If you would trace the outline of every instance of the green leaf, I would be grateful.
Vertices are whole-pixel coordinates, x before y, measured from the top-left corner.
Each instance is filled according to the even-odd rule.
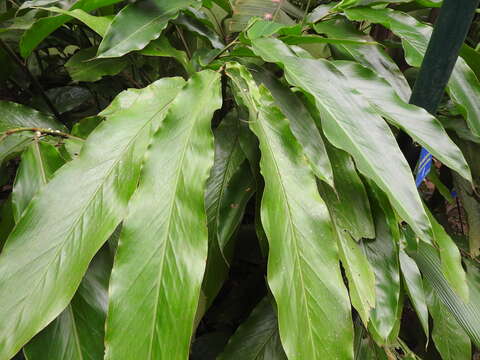
[[[211,174],[208,180],[205,200],[208,222],[212,232],[212,236],[216,238],[220,245],[221,250],[224,248],[229,239],[229,236],[220,238],[220,221],[222,208],[224,201],[225,192],[228,191],[229,184],[234,175],[239,169],[245,159],[245,155],[240,146],[239,139],[239,119],[235,113],[230,113],[223,120],[217,129],[215,129],[215,159]],[[231,231],[227,231],[231,236]]]
[[[82,139],[86,139],[95,129],[104,120],[103,117],[97,116],[93,116],[82,119],[73,126],[71,131],[71,135],[78,137]]]
[[[392,336],[395,332],[395,329],[400,322],[400,317],[398,313],[401,306],[401,291],[398,248],[399,236],[398,228],[394,212],[388,203],[386,196],[372,184],[371,189],[371,206],[375,221],[376,231],[376,239],[372,241],[368,240],[362,241],[363,248],[370,263],[374,270],[376,283],[376,304],[371,313],[369,327],[369,331],[377,343],[382,344],[388,344],[395,340],[396,335]]]
[[[8,236],[12,230],[15,224],[15,221],[13,215],[13,209],[12,205],[11,194],[8,198],[3,201],[0,205],[0,254],[4,244]]]
[[[258,20],[247,30],[246,34],[248,38],[252,40],[263,37],[268,37],[276,33],[286,25],[278,23],[272,21]]]
[[[471,181],[471,176],[469,167],[461,151],[457,146],[448,136],[446,132],[438,120],[422,108],[407,103],[400,98],[386,81],[379,77],[372,71],[358,64],[347,61],[335,61],[334,63],[346,77],[350,83],[351,87],[363,95],[372,106],[377,113],[382,116],[393,125],[401,129],[410,135],[413,139],[424,147],[439,160],[466,179]]]
[[[361,39],[352,39],[332,38],[324,37],[316,35],[292,35],[286,36],[281,38],[281,40],[290,45],[307,44],[311,44],[322,43],[326,44],[355,45],[362,45],[364,46],[369,45],[379,45],[374,41],[368,41]]]
[[[33,140],[32,131],[21,132],[9,135],[1,133],[11,130],[25,128],[41,128],[46,129],[51,128],[57,130],[66,131],[65,126],[61,124],[53,118],[21,104],[5,101],[0,101],[0,163],[10,158],[14,155],[24,150]]]
[[[223,352],[218,358],[218,360],[287,360],[287,358],[281,344],[278,329],[278,321],[273,307],[270,302],[270,298],[266,297],[257,305],[245,322],[241,324],[234,334],[230,339]]]
[[[352,238],[350,234],[338,229],[337,232],[337,242],[340,258],[348,280],[350,298],[352,303],[366,327],[368,325],[371,310],[375,307],[376,301],[375,276],[373,269],[366,257],[357,243]]]
[[[25,349],[28,360],[43,359],[81,359],[85,356],[101,359],[103,355],[103,332],[106,308],[107,288],[111,266],[109,254],[104,251],[95,257],[80,286],[79,290],[71,303],[64,312],[30,342]],[[52,177],[54,173],[64,162],[56,148],[49,144],[34,141],[23,154],[14,185],[12,199],[17,223],[21,214],[35,195],[43,188]]]
[[[34,335],[40,331],[65,308],[74,294],[91,259],[125,216],[127,203],[137,185],[142,160],[152,132],[159,126],[170,104],[185,82],[179,78],[161,79],[143,90],[131,90],[121,93],[102,114],[108,119],[90,135],[79,157],[62,167],[39,195],[31,203],[8,239],[0,258],[0,318],[0,358],[10,358]]]
[[[195,71],[187,56],[186,52],[177,49],[172,46],[166,36],[160,36],[160,38],[154,40],[147,45],[144,49],[140,51],[140,54],[148,56],[171,57],[177,60],[185,69],[188,74],[193,74]]]
[[[45,129],[50,128],[64,131],[66,128],[51,117],[26,106],[12,102],[4,101],[0,101],[0,132],[2,132],[17,128],[43,128]]]
[[[353,359],[353,333],[348,295],[339,270],[339,260],[332,227],[327,208],[318,194],[315,178],[304,158],[303,150],[292,133],[287,119],[276,106],[274,100],[264,86],[257,87],[251,76],[243,66],[236,64],[227,66],[227,74],[232,78],[237,92],[250,111],[250,127],[260,141],[262,174],[265,180],[265,188],[262,200],[261,213],[262,223],[270,245],[268,268],[268,281],[278,306],[280,335],[287,356],[292,359],[324,359],[328,358]]]
[[[332,3],[328,4],[323,4],[316,7],[308,14],[306,18],[306,22],[311,23],[315,23],[323,19],[328,15],[331,13],[332,9],[335,5],[335,3]]]
[[[13,157],[17,154],[22,152],[33,140],[31,133],[27,133],[23,132],[24,133],[12,134],[2,139],[0,134],[0,165],[6,161]]]
[[[445,277],[441,267],[441,262],[436,250],[430,245],[420,241],[418,248],[418,252],[413,252],[409,254],[416,262],[424,277],[424,281],[429,283],[442,303],[453,316],[458,323],[468,335],[473,342],[480,347],[480,302],[478,297],[470,296],[469,302],[465,303],[457,294],[453,289]]]
[[[419,319],[428,340],[429,337],[428,312],[424,288],[420,271],[415,261],[406,254],[404,250],[400,250],[399,254],[400,266],[405,285],[406,291]]]
[[[287,0],[278,1],[264,0],[234,0],[232,6],[233,15],[228,22],[228,29],[232,32],[239,32],[244,30],[250,22],[252,18],[258,17],[286,25],[293,25],[296,23],[286,14],[288,13],[299,17],[303,16],[303,12],[294,6]]]
[[[93,30],[98,34],[103,37],[105,34],[112,21],[112,17],[108,17],[94,16],[89,14],[83,10],[79,9],[74,9],[69,11],[55,7],[50,7],[48,8],[40,8],[42,9],[56,13],[67,15],[77,19],[82,22]]]
[[[64,86],[60,87],[52,88],[45,92],[59,113],[62,114],[75,109],[91,98],[92,94],[87,88],[79,86]],[[37,97],[31,102],[39,109],[46,113],[51,113],[51,109],[46,104],[43,98]]]
[[[216,32],[196,18],[195,15],[200,16],[204,14],[200,12],[196,13],[192,13],[191,16],[186,14],[179,15],[175,22],[175,23],[184,27],[188,30],[208,40],[215,49],[221,49],[225,47],[225,45],[222,41],[220,37]],[[189,12],[194,11],[191,8]]]
[[[93,359],[103,359],[104,349],[103,339],[108,297],[108,283],[112,266],[111,257],[107,249],[102,249],[93,259],[70,305],[46,328],[29,342],[24,349],[24,353],[27,360],[60,360],[69,359],[74,360]]]
[[[443,360],[471,360],[471,343],[469,337],[457,322],[454,317],[445,307],[439,299],[427,281],[426,283],[428,308],[433,319],[432,339]]]
[[[52,145],[35,140],[22,154],[20,165],[17,171],[12,193],[12,203],[15,221],[18,222],[22,214],[31,200],[47,183],[52,177],[56,170],[60,168],[65,162],[56,148]]]
[[[99,47],[97,55],[98,58],[108,58],[121,56],[135,50],[142,50],[150,41],[158,38],[167,25],[169,20],[176,18],[180,10],[187,7],[192,4],[193,0],[141,0],[141,1],[128,5],[118,12],[106,33]]]
[[[351,157],[345,152],[330,145],[327,145],[328,155],[333,165],[333,170],[335,185],[334,187],[335,191],[322,183],[318,184],[319,191],[321,196],[326,203],[333,219],[340,231],[346,230],[356,241],[362,238],[375,238],[375,229],[373,221],[369,202],[366,190],[355,168],[355,165]]]
[[[422,206],[410,169],[397,144],[396,140],[388,126],[381,117],[373,113],[360,94],[352,92],[348,85],[348,80],[334,64],[322,59],[315,60],[295,57],[287,46],[278,40],[272,39],[258,39],[252,42],[254,51],[265,60],[282,64],[285,70],[286,79],[292,84],[299,87],[313,96],[322,118],[322,128],[325,135],[331,144],[351,154],[359,171],[366,176],[370,178],[386,193],[394,207],[404,220],[408,222],[419,236],[426,239],[431,239],[431,226]]]
[[[420,67],[422,61],[428,45],[432,30],[430,26],[420,23],[414,18],[404,13],[388,9],[350,9],[346,11],[346,15],[352,20],[368,21],[382,24],[402,39],[402,44],[404,48],[406,60],[411,66]],[[470,128],[475,135],[480,135],[480,103],[478,100],[480,97],[480,83],[474,73],[462,58],[458,58],[454,69],[447,87],[448,92],[453,101],[460,106],[463,116],[465,117]]]
[[[461,256],[459,249],[445,230],[442,225],[441,226],[427,208],[426,210],[431,222],[433,231],[435,244],[438,246],[441,260],[441,267],[446,278],[452,287],[464,301],[468,302],[469,296],[469,292],[468,285],[466,281],[466,275],[462,265]]]
[[[215,154],[213,167],[207,183],[205,202],[208,223],[209,237],[209,255],[207,259],[203,288],[207,301],[207,306],[211,304],[228,275],[229,264],[232,250],[228,245],[236,228],[241,220],[246,204],[254,192],[255,183],[249,168],[245,161],[245,155],[240,146],[239,132],[240,120],[236,112],[230,112],[214,131],[215,141]]]
[[[382,4],[397,3],[402,3],[411,2],[414,0],[343,0],[334,8],[341,10],[353,7],[371,6],[376,5]]]
[[[371,338],[366,330],[362,325],[360,319],[355,320],[355,335],[354,346],[355,360],[389,360],[386,355],[384,350],[377,345]]]
[[[289,88],[281,84],[270,72],[263,70],[259,67],[255,67],[252,71],[254,78],[258,83],[262,83],[267,87],[274,99],[277,105],[290,122],[290,127],[297,140],[302,146],[309,163],[315,175],[324,181],[332,187],[334,187],[332,166],[329,160],[325,145],[314,119],[300,99],[297,95],[291,92]]]
[[[455,187],[457,191],[462,205],[467,215],[468,226],[468,230],[469,252],[474,259],[480,255],[480,198],[473,185],[469,182],[459,177],[455,174],[453,174]]]
[[[128,358],[133,359],[171,359],[173,354],[180,359],[187,359],[205,265],[208,240],[204,199],[206,183],[213,160],[213,141],[210,122],[214,111],[221,107],[220,75],[212,71],[203,71],[193,76],[173,102],[159,131],[154,135],[148,156],[142,168],[142,177],[138,188],[129,205],[129,214],[123,224],[111,280],[109,306],[106,329],[106,359]]]
[[[27,58],[39,44],[53,32],[64,24],[73,19],[71,16],[65,15],[57,15],[38,19],[27,31],[26,30],[23,34],[19,44],[21,57]],[[120,2],[122,0],[79,0],[73,4],[69,11],[72,11],[78,9],[82,10],[87,13],[94,10]]]
[[[387,81],[395,91],[404,101],[408,101],[411,94],[411,90],[409,85],[403,74],[382,46],[378,45],[372,45],[368,46],[349,44],[334,44],[335,48],[346,58],[356,61],[372,70]],[[314,29],[319,33],[335,38],[342,38],[354,40],[362,40],[368,42],[374,41],[373,38],[356,29],[356,27],[345,19],[337,19],[333,20],[328,20],[320,22],[314,25]]]
[[[478,80],[479,77],[480,79],[480,52],[474,49],[466,44],[464,44],[461,49],[460,54],[460,55],[474,72]]]
[[[99,80],[103,77],[109,75],[115,75],[122,71],[128,64],[127,58],[101,59],[94,59],[97,49],[94,47],[86,49],[82,49],[80,50],[68,60],[65,66],[72,80],[76,81],[93,82]]]

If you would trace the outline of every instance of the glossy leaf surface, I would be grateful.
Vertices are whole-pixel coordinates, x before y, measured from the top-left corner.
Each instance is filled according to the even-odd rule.
[[[267,297],[260,302],[252,312],[247,320],[241,325],[230,339],[223,353],[219,356],[218,360],[288,360],[282,347],[278,330],[278,323],[274,308],[270,302],[271,300]]]
[[[455,143],[450,139],[438,120],[423,109],[414,105],[409,104],[401,99],[394,91],[387,82],[378,76],[372,71],[356,63],[345,61],[335,61],[334,63],[345,75],[350,83],[351,88],[360,92],[373,107],[376,112],[383,117],[393,125],[401,129],[410,135],[413,139],[424,147],[439,160],[467,179],[471,179],[470,171],[467,163],[462,153]]]
[[[275,100],[277,105],[290,122],[290,127],[297,140],[302,146],[315,175],[324,181],[334,188],[332,167],[323,141],[314,119],[306,107],[299,98],[297,94],[292,93],[289,88],[281,84],[271,73],[264,71],[259,68],[255,68],[252,72],[256,81],[265,85],[268,89]]]
[[[412,17],[404,13],[394,11],[390,9],[351,9],[346,11],[346,15],[351,19],[356,20],[364,20],[376,23],[380,23],[385,26],[402,39],[406,59],[409,64],[416,67],[420,67],[424,55],[426,51],[431,34],[432,28],[427,25],[421,23]],[[462,58],[458,59],[449,82],[447,89],[453,101],[461,106],[465,117],[472,132],[477,135],[480,135],[480,103],[478,100],[480,97],[480,82],[477,78],[474,73]]]
[[[371,310],[375,307],[376,302],[375,273],[366,256],[357,243],[352,239],[351,235],[341,230],[337,230],[338,236],[337,244],[338,244],[340,258],[348,280],[349,292],[352,304],[358,312],[364,324],[368,324]]]
[[[447,310],[429,284],[427,282],[428,300],[428,307],[433,320],[432,338],[437,349],[441,355],[442,360],[467,360],[471,359],[471,343],[469,337],[457,322],[453,315]]]
[[[112,21],[112,17],[93,16],[81,9],[65,10],[55,7],[44,8],[44,9],[52,12],[67,15],[72,17],[82,22],[93,30],[99,35],[103,37],[105,34]]]
[[[118,57],[135,50],[142,50],[150,41],[158,38],[163,30],[167,25],[168,21],[176,17],[180,9],[185,8],[193,3],[193,0],[143,0],[138,2],[128,5],[117,14],[107,31],[99,47],[97,55],[98,58]]]
[[[406,291],[419,319],[427,338],[429,336],[428,313],[427,303],[425,291],[421,274],[415,261],[411,258],[401,249],[399,253],[400,266],[406,289]]]
[[[98,360],[103,359],[104,351],[103,339],[108,297],[108,283],[112,266],[111,257],[107,249],[102,249],[93,259],[70,305],[46,328],[39,334],[33,338],[23,350],[27,360],[62,360],[66,359],[77,360]]]
[[[471,296],[468,303],[464,302],[460,296],[458,296],[445,277],[442,271],[441,262],[436,250],[430,245],[423,242],[419,242],[418,251],[410,254],[416,262],[424,277],[424,281],[429,283],[442,303],[454,317],[458,323],[469,336],[472,341],[478,346],[480,346],[480,301],[475,297]]]
[[[5,295],[0,298],[0,358],[9,358],[34,335],[42,329],[64,309],[74,294],[91,259],[124,217],[128,200],[136,188],[141,164],[152,130],[156,128],[164,117],[165,112],[184,82],[178,78],[159,80],[143,90],[130,90],[120,94],[102,114],[109,119],[91,134],[79,157],[62,168],[27,209],[9,238],[0,257],[0,292]]]
[[[318,193],[314,176],[309,166],[305,163],[302,149],[290,130],[288,121],[275,104],[273,99],[265,87],[257,87],[251,76],[244,67],[237,65],[230,65],[227,70],[244,102],[250,109],[250,127],[259,139],[262,156],[260,165],[262,174],[265,180],[265,188],[262,200],[261,213],[262,223],[270,245],[268,268],[268,281],[278,306],[280,335],[286,354],[291,359],[353,359],[353,334],[348,296],[339,269],[339,260],[332,227],[327,208]]]
[[[395,91],[404,101],[408,101],[411,94],[411,90],[403,74],[400,70],[397,65],[380,45],[372,45],[368,46],[351,44],[336,44],[335,47],[345,57],[358,62],[363,65],[371,69],[389,83]],[[373,38],[356,29],[354,25],[343,19],[336,19],[319,22],[313,28],[320,34],[325,34],[330,37],[341,37],[354,40],[354,39],[372,42]]]
[[[62,15],[51,16],[39,19],[23,34],[19,44],[20,48],[20,53],[22,57],[27,58],[39,44],[53,32],[64,24],[73,19],[70,15]],[[120,2],[122,0],[79,0],[71,6],[70,11],[77,9],[82,10],[87,13],[94,10]]]
[[[93,47],[87,49],[83,49],[79,51],[69,59],[65,66],[72,80],[77,81],[93,82],[99,80],[103,77],[109,75],[115,75],[122,71],[128,64],[128,60],[124,58],[104,59],[94,59],[97,49]]]
[[[330,145],[327,145],[328,156],[333,165],[333,170],[335,182],[334,190],[321,183],[318,184],[320,194],[326,203],[337,226],[341,231],[347,231],[356,240],[363,238],[369,238],[371,239],[375,237],[375,229],[371,213],[371,210],[367,193],[360,177],[356,171],[355,165],[351,157],[345,152]]]
[[[267,61],[279,63],[284,66],[287,80],[292,84],[298,86],[313,96],[322,117],[322,129],[331,144],[351,154],[359,171],[374,181],[388,196],[393,205],[402,218],[406,220],[420,237],[427,239],[431,239],[431,226],[422,206],[410,169],[397,144],[396,140],[388,126],[381,118],[373,113],[358,92],[353,91],[348,88],[348,79],[331,63],[322,59],[316,60],[295,57],[286,45],[275,39],[258,39],[253,42],[254,51]]]
[[[111,280],[108,317],[106,327],[106,359],[128,358],[135,359],[172,359],[172,354],[179,359],[187,359],[195,314],[197,309],[207,252],[208,240],[204,200],[206,183],[213,161],[213,138],[210,128],[210,122],[214,111],[221,106],[220,75],[211,71],[204,71],[194,75],[174,100],[159,130],[154,136],[142,170],[142,178],[136,192],[129,205],[129,213],[123,225]]]
[[[207,301],[207,308],[211,304],[227,277],[234,246],[231,242],[235,232],[241,221],[248,201],[255,191],[255,180],[251,173],[249,165],[245,160],[245,154],[240,145],[240,117],[236,111],[231,111],[214,131],[215,143],[215,151],[214,162],[210,176],[208,180],[205,198],[209,236],[209,248],[203,286],[203,291]]]
[[[12,202],[15,219],[17,223],[22,214],[32,199],[48,182],[52,177],[56,170],[64,164],[64,161],[56,148],[52,145],[40,142],[35,139],[32,143],[22,155],[20,164],[15,181],[12,193]]]
[[[434,240],[439,249],[442,271],[452,287],[464,301],[468,302],[469,298],[469,292],[468,285],[466,281],[466,275],[462,265],[461,256],[459,249],[445,230],[437,221],[430,212],[428,212],[434,233]]]
[[[8,101],[0,101],[0,133],[11,129],[20,128],[49,128],[61,130],[65,130],[64,126],[51,117],[26,106]]]
[[[371,313],[371,320],[369,324],[369,330],[377,342],[383,344],[392,342],[391,335],[400,320],[398,313],[399,308],[401,304],[400,298],[401,294],[400,273],[398,251],[399,234],[395,217],[395,215],[386,198],[378,189],[372,188],[371,192],[372,208],[375,220],[376,232],[376,236],[375,240],[364,240],[362,244],[369,261],[374,270],[376,285],[376,304]]]

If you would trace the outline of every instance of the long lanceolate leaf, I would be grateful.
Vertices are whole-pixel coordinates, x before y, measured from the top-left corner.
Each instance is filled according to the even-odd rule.
[[[237,330],[228,343],[223,353],[219,356],[218,360],[287,360],[280,341],[277,318],[273,307],[268,296],[260,302],[252,312],[249,317]]]
[[[433,290],[431,285],[427,282],[426,284],[428,305],[429,310],[433,320],[433,325],[432,338],[437,349],[441,355],[442,360],[469,360],[472,358],[471,353],[471,342],[468,336],[445,306],[439,299],[437,295]]]
[[[214,111],[221,106],[220,75],[211,71],[205,71],[195,74],[174,101],[160,129],[154,136],[143,170],[139,187],[129,206],[129,214],[123,225],[110,285],[110,299],[107,323],[106,346],[106,359],[187,359],[194,318],[197,308],[207,253],[208,240],[204,200],[205,186],[213,161],[213,138],[210,128],[210,122]]]
[[[397,144],[396,140],[388,126],[381,117],[372,112],[369,104],[365,102],[359,93],[349,88],[347,78],[331,63],[322,59],[316,60],[301,58],[294,56],[290,49],[279,40],[271,39],[258,39],[253,41],[253,50],[265,60],[281,64],[285,69],[286,77],[289,82],[309,93],[313,96],[322,117],[322,128],[328,140],[335,146],[350,153],[354,159],[360,172],[374,181],[388,196],[391,202],[402,218],[406,220],[420,237],[431,240],[431,226],[422,206],[410,169]]]
[[[61,15],[51,16],[39,19],[23,34],[19,44],[22,57],[27,58],[37,46],[47,37],[57,29],[67,22],[73,19],[70,15]],[[80,0],[75,2],[69,10],[79,9],[87,12],[91,11],[120,2],[122,0]]]
[[[371,188],[371,202],[373,213],[375,218],[376,234],[376,238],[374,241],[366,240],[362,243],[367,257],[375,272],[376,292],[376,301],[375,308],[371,313],[371,318],[368,329],[377,343],[382,344],[389,343],[397,337],[395,333],[400,323],[401,302],[400,275],[398,251],[397,246],[399,238],[398,226],[396,221],[394,212],[383,194],[374,184]]]
[[[443,274],[441,266],[441,262],[436,250],[430,245],[420,241],[417,252],[410,254],[417,263],[424,277],[425,281],[429,283],[442,303],[454,317],[459,324],[465,331],[476,345],[480,347],[480,302],[477,297],[471,296],[467,304],[456,293],[452,288]]]
[[[471,179],[470,171],[467,163],[462,153],[455,143],[450,139],[440,123],[430,114],[421,108],[407,103],[400,98],[389,85],[386,81],[379,77],[372,71],[356,63],[347,61],[335,61],[334,63],[345,75],[348,79],[352,88],[360,92],[373,107],[376,112],[383,117],[393,125],[400,128],[409,134],[416,141],[426,148],[439,160],[461,175],[466,179]]]
[[[291,129],[296,138],[302,146],[309,162],[315,175],[324,181],[332,187],[334,187],[332,166],[331,166],[324,143],[314,119],[297,95],[292,92],[275,78],[273,74],[260,68],[255,68],[252,72],[256,81],[262,83],[268,88],[275,100],[277,105],[289,120]]]
[[[375,23],[380,23],[389,29],[402,39],[402,43],[405,50],[405,57],[407,62],[411,65],[417,67],[421,65],[433,29],[427,25],[421,23],[407,14],[389,9],[348,9],[345,14],[352,20],[369,21]],[[452,100],[461,107],[468,124],[474,134],[480,135],[480,99],[480,83],[475,74],[462,58],[458,58],[447,88]]]
[[[335,48],[344,56],[358,62],[363,65],[375,71],[375,73],[385,79],[402,99],[406,101],[410,98],[411,92],[410,86],[396,63],[394,62],[381,45],[370,45],[368,46],[343,43],[334,45]],[[374,41],[374,39],[360,31],[350,22],[345,19],[334,19],[332,20],[322,21],[314,25],[314,29],[319,33],[332,37],[364,41]]]
[[[229,264],[234,246],[230,241],[237,227],[243,216],[246,204],[254,192],[254,180],[249,167],[245,159],[245,155],[240,145],[240,120],[236,111],[231,111],[214,131],[215,145],[214,165],[207,183],[205,201],[209,235],[209,253],[204,277],[203,290],[207,300],[207,307],[210,305],[228,275]]]
[[[134,50],[141,50],[152,40],[158,38],[163,30],[167,25],[169,20],[175,18],[178,14],[179,10],[192,4],[194,0],[144,0],[128,5],[117,14],[107,31],[99,47],[97,56],[100,58],[118,57]]]
[[[12,204],[14,213],[14,217],[17,222],[25,209],[31,200],[38,192],[51,178],[54,172],[63,165],[64,161],[56,148],[52,145],[40,142],[36,139],[22,155],[20,164],[15,181],[12,193]]]
[[[86,274],[69,306],[46,328],[36,336],[25,346],[24,351],[27,360],[102,360],[104,353],[104,327],[107,309],[108,289],[108,283],[112,266],[111,256],[107,248],[102,248],[93,259]]]
[[[369,202],[366,190],[359,175],[356,170],[353,160],[349,154],[328,144],[327,146],[328,156],[334,165],[333,170],[335,181],[335,191],[322,183],[317,184],[322,198],[326,203],[332,218],[338,229],[349,232],[352,237],[357,241],[363,238],[375,238],[375,230]]]
[[[288,121],[276,106],[273,99],[264,86],[257,87],[251,76],[244,67],[237,65],[229,65],[227,70],[244,102],[250,109],[250,127],[259,139],[262,154],[261,169],[265,182],[265,188],[262,200],[261,215],[262,221],[270,246],[268,269],[268,281],[277,303],[278,309],[280,334],[288,359],[353,359],[353,333],[348,296],[339,269],[339,259],[332,227],[327,208],[318,194],[314,175],[305,161],[302,149],[290,130]]]
[[[78,158],[61,168],[40,194],[29,206],[9,238],[0,257],[0,336],[0,358],[10,358],[24,344],[58,315],[68,304],[80,282],[90,260],[124,217],[127,203],[137,184],[142,160],[152,132],[163,118],[166,110],[184,83],[181,78],[159,80],[143,90],[131,90],[120,94],[108,109],[103,113],[108,119],[91,134]]]

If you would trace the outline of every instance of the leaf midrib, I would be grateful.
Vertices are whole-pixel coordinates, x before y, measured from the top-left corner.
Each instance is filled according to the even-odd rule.
[[[161,288],[160,284],[161,275],[163,272],[165,261],[165,254],[170,242],[170,228],[172,224],[172,215],[175,204],[175,201],[179,183],[179,179],[182,172],[183,164],[188,146],[196,123],[200,119],[190,116],[195,118],[191,125],[190,130],[187,136],[184,147],[183,147],[175,178],[175,188],[172,192],[170,208],[168,212],[168,222],[165,234],[165,244],[162,249],[161,254],[161,261],[156,282],[156,291],[154,304],[155,308],[152,318],[152,328],[149,343],[149,349],[147,359],[151,359],[153,347],[153,338],[155,334],[155,329],[157,321],[157,315],[159,306],[158,303]],[[204,88],[201,100],[199,100],[200,105],[208,94],[209,95],[205,89],[209,89],[216,80],[216,77]]]
[[[168,11],[157,16],[140,27],[130,35],[125,38],[109,49],[98,56],[98,58],[105,58],[111,56],[112,52],[119,47],[124,43],[134,37],[138,33],[142,31],[149,26],[156,22],[159,22],[161,18],[169,19],[171,17],[180,10],[175,10],[171,11]],[[106,35],[107,35],[113,24],[113,21],[108,28]],[[159,30],[160,32],[166,27],[166,22],[163,27]],[[134,49],[141,49],[138,45]],[[110,55],[104,56],[109,53]]]
[[[125,149],[129,149],[132,144],[148,125],[150,125],[153,120],[156,116],[167,108],[173,102],[175,98],[170,101],[150,118],[139,130],[135,136],[129,141],[122,152],[122,155],[117,158],[114,162],[101,182],[80,213],[82,213],[72,225],[69,232],[64,238],[69,239],[73,230],[83,218],[84,214],[86,210],[90,205],[93,200],[97,195],[99,191],[103,188],[105,179],[109,177],[123,157],[126,152]],[[58,250],[52,258],[52,259],[45,268],[46,269],[41,276],[39,281],[35,285],[30,292],[28,296],[24,296],[21,301],[24,305],[22,308],[22,313],[25,305],[25,300],[31,296],[45,277],[54,261],[56,261],[63,248],[69,241],[63,241],[60,245]],[[10,278],[17,273],[13,273],[9,278]]]
[[[272,159],[278,179],[282,189],[282,194],[284,198],[285,202],[287,206],[288,222],[291,235],[294,240],[293,242],[295,249],[294,253],[295,255],[295,261],[300,265],[300,258],[297,242],[297,237],[294,224],[292,219],[293,219],[292,211],[287,197],[285,188],[279,168],[275,158],[273,150],[270,145],[269,141],[264,141],[271,155]],[[313,352],[315,351],[315,347],[313,339],[312,326],[310,316],[310,310],[308,305],[307,298],[305,292],[304,277],[303,272],[301,267],[299,265],[298,272],[300,276],[300,280],[302,285],[302,291],[301,291],[307,315],[309,337]],[[265,139],[269,139],[263,127],[262,120],[261,122],[258,117],[257,120],[260,125],[259,127],[262,131],[264,135]],[[259,112],[258,108],[256,112]]]

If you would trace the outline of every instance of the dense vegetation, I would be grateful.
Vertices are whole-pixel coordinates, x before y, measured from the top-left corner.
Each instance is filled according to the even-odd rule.
[[[408,101],[442,2],[435,0],[350,0],[336,1],[236,0],[7,0],[0,7],[0,359],[196,359],[245,360],[421,359],[472,360],[480,343],[480,164],[478,160],[480,137],[480,22],[476,18],[457,62],[438,113],[432,115]],[[414,179],[420,147],[434,156],[434,166],[418,190]]]

